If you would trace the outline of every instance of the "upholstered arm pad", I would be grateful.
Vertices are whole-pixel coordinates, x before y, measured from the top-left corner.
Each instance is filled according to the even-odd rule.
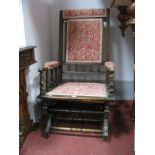
[[[48,69],[46,70],[51,69],[52,69],[60,66],[60,62],[56,61],[48,61],[50,62],[45,62],[39,69],[39,71],[44,70]]]
[[[106,80],[109,90],[109,94],[111,97],[114,93],[114,76],[115,64],[113,62],[107,61],[109,62],[105,62],[105,64],[104,64],[106,68],[107,72]]]
[[[107,61],[108,62],[104,62],[106,63],[104,64],[107,70],[112,71],[116,70],[115,69],[115,64],[113,62]]]
[[[60,66],[60,62],[56,61],[50,61],[45,63],[44,62],[43,67],[46,67],[50,69],[52,68],[56,68],[56,67]]]

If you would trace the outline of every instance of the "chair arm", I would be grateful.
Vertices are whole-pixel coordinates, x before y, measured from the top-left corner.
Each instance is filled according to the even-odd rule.
[[[40,66],[38,70],[40,73],[40,95],[41,95],[45,94],[48,90],[49,89],[49,85],[51,85],[49,81],[49,75],[48,77],[49,73],[50,70],[53,74],[54,70],[56,72],[58,72],[60,70],[57,71],[57,70],[60,66],[60,62],[56,61],[52,61],[44,63],[41,67]],[[57,74],[55,73],[55,76],[57,76],[59,76],[58,73]]]
[[[109,89],[109,93],[111,97],[114,93],[114,78],[115,64],[113,62],[107,61],[109,62],[105,62],[104,66],[105,64],[107,74],[106,75],[106,81]]]
[[[60,66],[60,62],[56,61],[48,61],[50,62],[45,62],[40,68],[39,66],[39,71],[44,70],[48,70],[59,67]]]

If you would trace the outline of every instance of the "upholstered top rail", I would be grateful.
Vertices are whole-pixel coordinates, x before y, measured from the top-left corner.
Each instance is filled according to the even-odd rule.
[[[78,9],[74,10],[65,10],[61,11],[63,12],[63,18],[68,18],[66,19],[71,18],[79,18],[94,17],[107,17],[108,13],[107,14],[108,9]]]

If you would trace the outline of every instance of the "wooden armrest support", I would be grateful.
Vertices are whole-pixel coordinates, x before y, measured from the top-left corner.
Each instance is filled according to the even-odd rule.
[[[40,73],[40,95],[44,95],[49,89],[54,82],[57,83],[53,85],[55,86],[60,80],[59,78],[60,76],[60,66],[61,66],[59,62],[57,61],[52,61],[44,63],[41,67],[40,66],[38,70]],[[49,77],[49,73],[51,77],[50,79]]]
[[[105,64],[104,64],[106,68],[107,73],[106,80],[107,84],[109,88],[109,93],[111,97],[114,93],[114,78],[115,64],[113,62],[107,61],[109,62],[105,62]]]

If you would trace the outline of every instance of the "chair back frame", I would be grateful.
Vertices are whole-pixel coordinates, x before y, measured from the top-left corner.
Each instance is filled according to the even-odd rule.
[[[59,40],[59,60],[62,65],[61,66],[61,75],[65,73],[69,74],[90,73],[95,73],[93,74],[100,73],[105,73],[104,61],[105,62],[110,60],[109,43],[109,9],[102,9],[105,11],[105,15],[103,16],[81,16],[66,16],[64,15],[66,10],[62,10],[60,11],[60,15]],[[90,63],[76,62],[75,63],[71,62],[71,63],[66,61],[66,52],[67,28],[67,22],[71,20],[83,20],[86,19],[86,20],[93,19],[101,19],[102,21],[102,53],[101,51],[102,57],[101,55],[102,61],[97,63],[91,62]],[[67,13],[70,11],[68,10],[66,11],[68,11]]]

